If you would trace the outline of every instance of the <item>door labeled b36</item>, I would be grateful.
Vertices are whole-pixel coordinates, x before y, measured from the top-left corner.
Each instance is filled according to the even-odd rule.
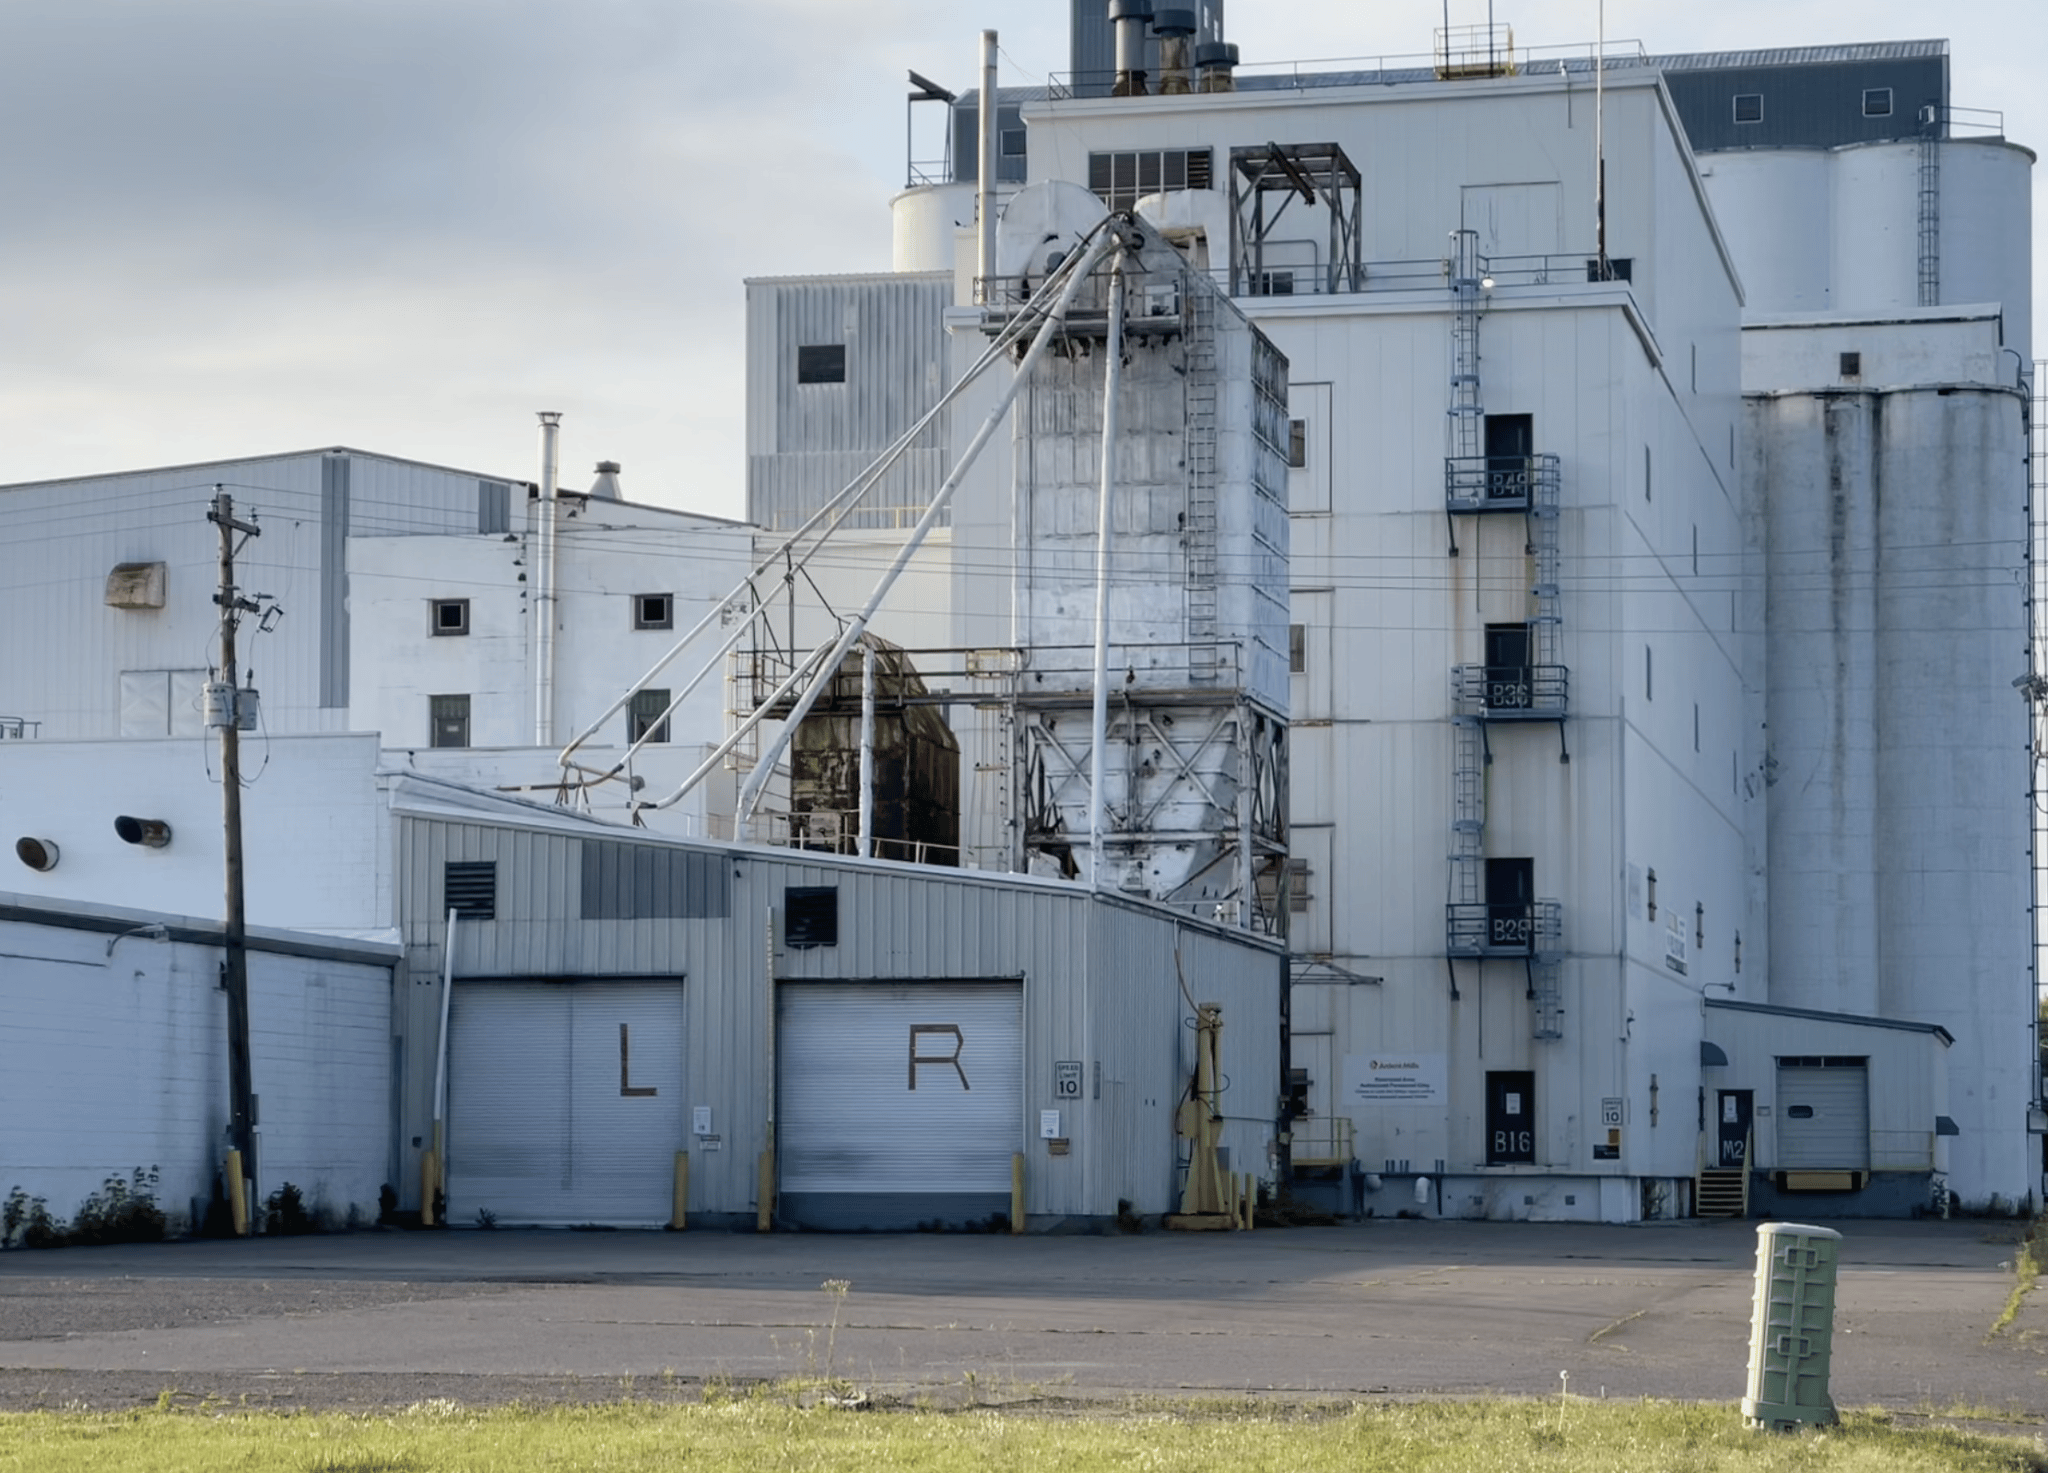
[[[1534,1074],[1530,1071],[1490,1071],[1487,1075],[1486,1126],[1486,1159],[1489,1164],[1533,1163],[1535,1159],[1535,1125],[1533,1105]]]

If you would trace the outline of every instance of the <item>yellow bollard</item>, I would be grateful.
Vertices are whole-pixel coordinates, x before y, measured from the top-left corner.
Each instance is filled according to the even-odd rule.
[[[766,1233],[771,1230],[775,1188],[775,1162],[774,1149],[772,1145],[761,1153],[757,1186],[757,1232]]]
[[[687,1152],[676,1152],[674,1156],[674,1172],[672,1206],[672,1214],[669,1224],[670,1230],[679,1231],[686,1229],[689,1179],[689,1157]]]
[[[239,1150],[231,1150],[227,1153],[223,1171],[224,1187],[230,1209],[232,1227],[235,1237],[249,1236],[248,1190],[243,1177],[242,1156]]]
[[[1025,1209],[1024,1192],[1025,1156],[1021,1153],[1014,1153],[1012,1160],[1011,1208],[1011,1231],[1013,1235],[1023,1234],[1025,1228]]]

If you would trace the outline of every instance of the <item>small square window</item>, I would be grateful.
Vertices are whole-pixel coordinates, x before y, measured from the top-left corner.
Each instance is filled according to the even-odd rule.
[[[1307,422],[1302,419],[1291,419],[1289,423],[1288,463],[1291,468],[1304,468],[1307,463]]]
[[[826,345],[806,345],[798,347],[797,380],[799,384],[821,384],[842,383],[846,382],[846,350],[843,344]]]
[[[470,744],[470,696],[466,694],[430,695],[430,746],[434,748],[467,748]]]
[[[1864,90],[1862,94],[1862,113],[1864,117],[1879,118],[1891,116],[1893,109],[1893,92],[1891,88],[1873,88]]]
[[[461,636],[470,633],[470,607],[468,599],[437,599],[430,602],[431,620],[430,631],[433,636]]]
[[[784,927],[784,943],[790,950],[837,946],[837,887],[791,887],[785,888]]]
[[[1736,94],[1733,100],[1733,121],[1737,124],[1760,124],[1763,119],[1763,94]]]
[[[673,628],[673,598],[669,593],[635,595],[633,601],[633,628],[638,629],[664,630]]]
[[[1023,157],[1026,153],[1026,130],[1021,128],[1000,130],[1000,151],[1004,157]]]
[[[1861,374],[1860,351],[1841,352],[1839,359],[1840,376],[1844,378],[1858,378]]]
[[[628,717],[628,742],[640,742],[643,738],[652,743],[667,743],[669,739],[669,724],[665,717],[672,698],[668,689],[648,688],[635,692],[630,703]]]
[[[1289,673],[1306,673],[1307,666],[1306,649],[1306,624],[1295,623],[1289,625]]]

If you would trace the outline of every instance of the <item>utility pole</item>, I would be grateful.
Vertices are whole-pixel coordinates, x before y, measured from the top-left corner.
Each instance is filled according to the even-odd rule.
[[[238,533],[245,539],[260,535],[260,527],[235,518],[232,498],[218,485],[207,518],[220,529],[219,588],[214,599],[220,610],[220,664],[206,694],[206,721],[220,732],[225,862],[224,985],[227,994],[231,1100],[229,1180],[226,1184],[237,1234],[250,1230],[259,1171],[256,1152],[255,1113],[251,1063],[245,927],[236,644],[240,612],[258,612],[259,604],[238,594],[234,566]]]

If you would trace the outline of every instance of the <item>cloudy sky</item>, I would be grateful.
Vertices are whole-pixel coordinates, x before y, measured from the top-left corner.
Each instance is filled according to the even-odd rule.
[[[564,483],[581,485],[599,457],[622,460],[629,496],[730,516],[743,511],[742,280],[749,275],[887,269],[890,196],[903,184],[905,67],[962,90],[973,84],[980,27],[1001,31],[1006,85],[1066,69],[1065,0],[178,0],[12,0],[0,53],[0,483],[344,443],[402,456],[531,477],[536,408],[565,410]],[[1608,33],[1658,52],[1948,35],[1956,104],[2003,109],[2014,140],[2048,144],[2048,99],[2038,77],[2048,18],[2041,0],[1973,0],[1965,5],[1833,0],[1607,0]],[[1229,29],[1248,62],[1424,52],[1442,0],[1229,0]],[[1596,0],[1501,0],[1495,11],[1526,45],[1587,41],[1596,29]],[[1473,0],[1452,0],[1453,22],[1485,18]]]

